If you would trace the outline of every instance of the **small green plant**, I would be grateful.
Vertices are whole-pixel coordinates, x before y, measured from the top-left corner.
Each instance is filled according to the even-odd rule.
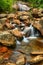
[[[8,11],[10,11],[8,12],[12,11],[12,8],[13,0],[0,0],[0,12],[4,11],[2,12]]]
[[[39,7],[43,8],[43,0],[21,0],[23,1],[31,3],[31,6],[34,7]]]

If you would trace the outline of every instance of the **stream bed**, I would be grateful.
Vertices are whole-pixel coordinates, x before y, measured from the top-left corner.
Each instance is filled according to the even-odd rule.
[[[8,48],[8,47],[3,46],[2,45],[0,46],[0,65],[7,65],[7,63],[16,63],[18,59],[18,61],[20,61],[19,59],[19,56],[22,56],[23,55],[23,57],[21,57],[21,59],[25,56],[26,59],[26,62],[22,61],[21,62],[23,62],[23,63],[20,63],[20,65],[24,65],[25,64],[25,65],[34,65],[34,63],[33,64],[28,63],[28,60],[29,60],[35,57],[36,55],[32,55],[30,54],[31,52],[36,51],[37,52],[37,51],[40,52],[40,51],[43,51],[43,46],[40,46],[41,43],[39,43],[39,41],[37,41],[37,39],[40,40],[40,38],[37,38],[37,39],[31,39],[31,40],[29,40],[29,42],[27,43],[22,41],[21,43],[19,42],[20,44],[16,44],[16,48],[14,49],[14,48]],[[39,63],[35,63],[35,65],[43,65],[43,61],[39,62]],[[7,48],[7,51],[6,52],[2,52],[6,50],[2,50],[4,47]],[[18,63],[17,65],[19,65]],[[1,49],[1,48],[3,48]],[[3,56],[1,57],[1,56]],[[19,62],[18,62],[19,63]],[[12,64],[13,65],[13,64]]]

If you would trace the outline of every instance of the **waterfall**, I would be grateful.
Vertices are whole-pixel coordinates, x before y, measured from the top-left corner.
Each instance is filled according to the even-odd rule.
[[[36,39],[37,38],[34,34],[34,29],[32,25],[33,24],[30,25],[31,35],[28,37],[26,38],[31,39]]]
[[[16,44],[20,45],[21,44],[20,41],[16,40]]]
[[[31,37],[32,37],[36,36],[34,34],[34,29],[31,23],[30,27],[31,31]]]
[[[18,6],[20,11],[26,11],[30,10],[30,7],[26,6],[28,5],[21,4],[19,1]]]
[[[24,35],[23,38],[23,42],[28,43],[29,41]]]
[[[30,27],[26,27],[23,32],[26,34],[27,32],[31,31],[31,35],[29,36],[34,37],[35,36],[34,33],[34,29],[31,23]]]
[[[29,30],[30,32],[30,27],[25,27],[24,31],[22,31],[26,34]]]

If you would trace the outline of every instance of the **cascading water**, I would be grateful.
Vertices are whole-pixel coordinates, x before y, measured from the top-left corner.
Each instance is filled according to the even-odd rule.
[[[19,45],[21,44],[20,41],[18,41],[17,39],[16,44],[20,44]]]
[[[31,35],[30,34],[29,39],[36,39],[37,38],[34,34],[34,27],[31,25],[33,24],[30,25]]]
[[[23,32],[23,33],[27,34],[26,33],[29,32],[28,34],[30,34],[30,36],[26,38],[32,39],[37,38],[34,33],[34,26],[33,28],[32,23],[30,26],[25,28]],[[26,39],[25,37],[24,39]]]
[[[27,11],[31,9],[27,6],[23,4],[21,4],[20,2],[16,4],[18,5],[20,11]]]
[[[34,29],[31,23],[30,27],[31,31],[31,37],[32,37],[36,36],[34,34]]]
[[[24,35],[23,38],[23,42],[28,43],[29,41]]]

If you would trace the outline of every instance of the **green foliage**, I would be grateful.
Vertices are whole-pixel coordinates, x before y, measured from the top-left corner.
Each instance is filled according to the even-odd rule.
[[[0,12],[3,12],[1,11],[5,12],[6,11],[11,12],[12,10],[12,4],[16,2],[16,1],[20,1],[18,0],[0,0]],[[23,1],[31,3],[30,4],[30,6],[34,7],[43,8],[43,0],[21,0]]]
[[[31,6],[34,7],[39,7],[43,8],[43,0],[21,0],[23,1],[31,3]]]
[[[8,12],[12,11],[12,6],[13,0],[0,0],[0,11],[10,11]]]

